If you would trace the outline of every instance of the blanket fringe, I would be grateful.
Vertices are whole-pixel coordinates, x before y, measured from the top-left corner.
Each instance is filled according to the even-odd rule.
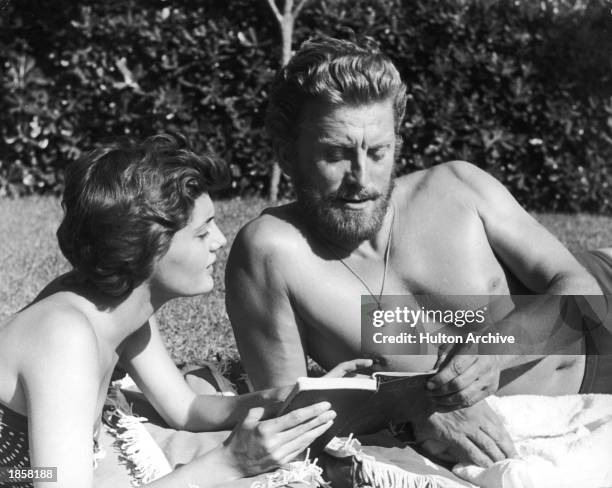
[[[374,457],[360,451],[361,443],[351,435],[347,439],[343,440],[336,437],[332,439],[325,449],[327,453],[337,458],[353,457],[353,470],[354,486],[376,488],[443,488],[436,479],[430,476],[411,473],[396,466],[376,461]]]
[[[265,476],[263,480],[257,480],[251,484],[251,488],[280,488],[296,482],[306,484],[311,488],[320,487],[331,488],[331,485],[322,478],[322,474],[323,470],[317,465],[317,459],[309,460],[309,451],[308,449],[305,461],[295,461],[288,464]]]
[[[379,462],[362,457],[355,460],[361,469],[356,470],[356,474],[358,481],[358,486],[366,486],[374,488],[442,488],[437,481],[429,476],[410,473],[395,466]]]
[[[148,420],[143,417],[137,417],[132,414],[131,408],[117,386],[112,386],[106,402],[106,407],[104,417],[105,421],[109,427],[109,431],[115,439],[114,445],[119,450],[119,460],[125,464],[130,474],[132,486],[139,486],[153,481],[171,472],[172,469],[164,454],[142,423]]]

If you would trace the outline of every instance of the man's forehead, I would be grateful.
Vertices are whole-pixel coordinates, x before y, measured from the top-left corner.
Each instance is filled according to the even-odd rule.
[[[378,139],[386,136],[390,139],[394,139],[394,114],[393,105],[391,100],[353,105],[334,105],[322,102],[315,102],[304,107],[299,127],[299,133],[307,132],[311,136],[323,141],[327,139],[350,140],[353,132],[365,131]]]

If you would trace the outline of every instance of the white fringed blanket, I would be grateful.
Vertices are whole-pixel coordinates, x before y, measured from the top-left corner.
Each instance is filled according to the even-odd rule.
[[[496,463],[491,468],[485,469],[472,465],[458,465],[452,470],[459,476],[483,488],[596,488],[612,486],[612,395],[591,394],[550,397],[531,395],[519,395],[503,397],[491,397],[486,400],[500,416],[516,446],[520,457]]]

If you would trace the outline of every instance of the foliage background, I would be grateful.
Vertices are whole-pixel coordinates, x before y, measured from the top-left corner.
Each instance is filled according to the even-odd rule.
[[[268,86],[280,58],[280,35],[264,0],[149,0],[67,1],[18,0],[0,12],[0,195],[58,193],[62,187],[62,167],[96,142],[118,135],[145,136],[157,131],[177,130],[188,134],[197,149],[211,148],[232,164],[233,182],[228,194],[260,194],[265,191],[272,155],[262,126]],[[299,18],[295,35],[297,44],[316,32],[342,36],[346,28],[374,37],[397,64],[411,91],[410,115],[402,129],[405,142],[399,163],[400,174],[451,159],[469,159],[499,178],[522,203],[532,210],[608,212],[612,211],[612,17],[608,0],[312,0]],[[287,181],[282,181],[285,195],[291,190]]]

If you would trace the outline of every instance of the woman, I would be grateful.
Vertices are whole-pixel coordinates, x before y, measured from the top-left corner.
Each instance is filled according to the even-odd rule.
[[[59,488],[93,486],[94,432],[98,424],[113,369],[120,361],[170,427],[194,431],[220,430],[238,426],[223,444],[150,485],[155,487],[196,485],[202,487],[261,473],[291,460],[330,426],[335,415],[328,403],[317,404],[278,418],[263,420],[265,406],[277,402],[287,394],[287,389],[268,390],[238,397],[197,396],[187,385],[169,357],[152,316],[167,300],[210,292],[214,286],[212,274],[217,251],[227,242],[214,221],[214,208],[208,192],[224,182],[226,170],[216,159],[195,155],[182,142],[167,134],[150,138],[141,144],[114,143],[92,152],[68,169],[63,201],[64,217],[58,231],[59,247],[74,269],[52,282],[34,302],[0,326],[0,466],[57,466]],[[369,362],[358,361],[338,367],[334,375]]]

